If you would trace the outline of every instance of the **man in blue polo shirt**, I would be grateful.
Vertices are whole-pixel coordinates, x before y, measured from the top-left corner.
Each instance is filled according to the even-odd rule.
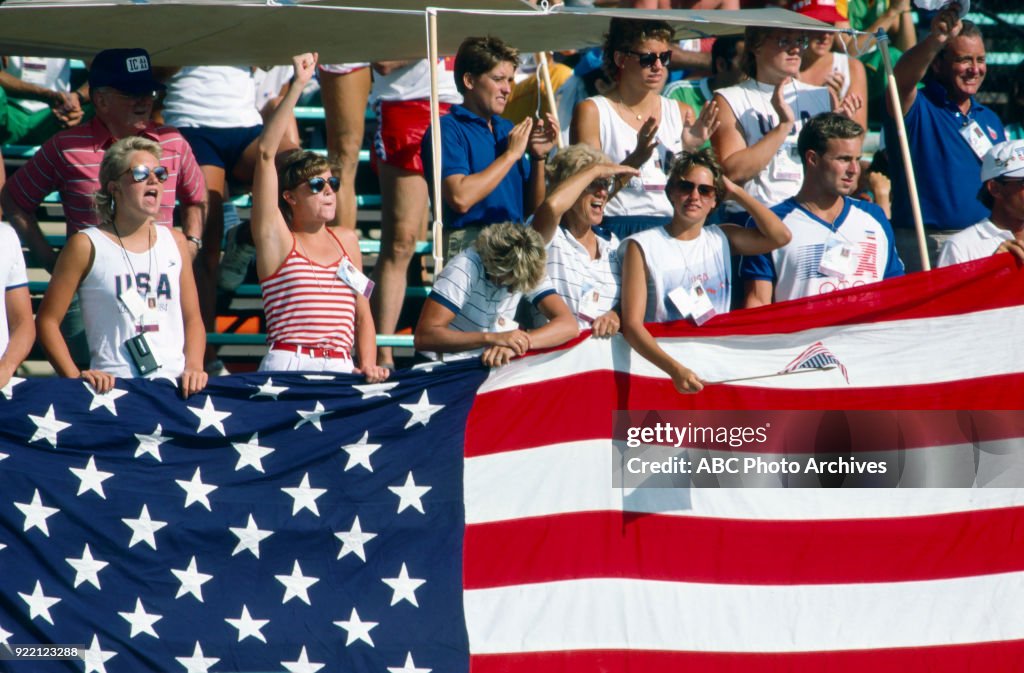
[[[495,37],[472,37],[464,40],[456,56],[454,70],[456,86],[464,98],[463,104],[452,106],[449,114],[441,119],[441,162],[443,213],[445,227],[444,258],[449,259],[470,246],[484,226],[504,221],[523,222],[545,198],[544,161],[553,146],[558,132],[557,120],[550,113],[543,122],[528,118],[516,125],[500,117],[512,93],[514,72],[519,62],[518,51]],[[431,135],[429,129],[422,143],[422,158],[428,179],[433,171]]]
[[[919,194],[930,259],[934,263],[939,248],[947,237],[988,216],[990,212],[975,198],[981,186],[979,175],[982,158],[993,145],[1004,140],[1004,127],[994,112],[973,99],[986,76],[985,47],[980,30],[971,22],[961,20],[956,3],[934,15],[929,35],[905,53],[894,67]],[[897,234],[897,244],[909,272],[922,269],[913,226],[907,181],[896,139],[891,101],[887,100],[886,136],[889,140],[893,200],[892,221]],[[923,78],[926,86],[919,91],[916,86]]]

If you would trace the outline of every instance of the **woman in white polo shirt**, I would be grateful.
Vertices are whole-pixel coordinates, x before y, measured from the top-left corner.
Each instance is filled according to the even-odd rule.
[[[579,334],[574,317],[552,286],[545,273],[545,249],[540,234],[528,227],[514,223],[502,223],[487,226],[470,248],[455,256],[438,276],[426,301],[415,331],[415,348],[421,352],[457,354],[461,357],[481,356],[486,366],[501,366],[528,351],[561,345]],[[550,321],[544,326],[531,330],[520,329],[514,318],[520,301],[524,297]]]
[[[567,304],[581,330],[590,329],[593,337],[611,337],[619,331],[620,319],[618,311],[621,281],[618,252],[619,239],[601,226],[614,179],[619,176],[634,176],[640,174],[637,168],[614,164],[606,154],[584,143],[579,143],[560,150],[549,162],[546,169],[548,182],[547,197],[534,213],[530,224],[542,237],[547,245],[547,272],[556,290]]]

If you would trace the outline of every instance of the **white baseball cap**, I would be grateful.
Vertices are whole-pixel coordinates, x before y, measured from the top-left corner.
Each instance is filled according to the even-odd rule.
[[[989,180],[1002,177],[1024,177],[1024,140],[1014,140],[1000,143],[992,147],[984,156],[981,171],[981,179],[983,183]]]

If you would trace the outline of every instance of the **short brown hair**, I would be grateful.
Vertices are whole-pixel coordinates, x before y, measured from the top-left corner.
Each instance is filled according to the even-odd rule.
[[[465,39],[460,46],[455,58],[454,69],[455,84],[460,93],[465,94],[464,75],[479,76],[490,71],[501,62],[509,62],[517,68],[520,62],[518,50],[508,45],[499,38],[492,36],[484,37],[470,37]]]
[[[833,112],[829,112],[814,116],[804,124],[798,136],[797,145],[798,152],[802,163],[806,164],[806,155],[808,151],[813,150],[820,156],[828,150],[828,141],[833,139],[848,140],[863,137],[866,130],[857,122],[845,116]]]
[[[612,18],[609,25],[609,30],[606,34],[603,49],[603,67],[607,75],[614,81],[618,68],[615,64],[614,56],[615,52],[626,52],[639,43],[649,39],[659,40],[671,43],[675,35],[674,29],[666,21]]]
[[[672,165],[665,190],[670,194],[677,189],[679,181],[695,167],[704,167],[712,174],[715,190],[716,204],[721,204],[725,199],[726,193],[724,179],[724,172],[720,165],[714,152],[711,148],[704,148],[694,152],[685,152],[679,155]]]
[[[286,220],[290,222],[291,216],[291,209],[283,197],[283,192],[293,190],[307,180],[324,172],[332,170],[332,166],[326,158],[310,150],[296,149],[280,158],[280,166],[278,170],[279,186],[279,203]]]

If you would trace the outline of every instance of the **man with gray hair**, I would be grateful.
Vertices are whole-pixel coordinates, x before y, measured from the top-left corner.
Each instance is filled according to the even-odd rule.
[[[1005,139],[1003,125],[994,112],[974,99],[986,76],[986,51],[981,32],[975,24],[960,18],[958,4],[952,3],[934,16],[929,35],[905,53],[894,68],[917,185],[930,260],[934,262],[939,247],[948,236],[986,217],[989,212],[975,197],[981,185],[978,174],[982,159],[991,146]],[[897,234],[897,244],[910,271],[922,269],[913,221],[906,173],[898,147],[891,100],[887,99],[886,137],[888,141],[892,184],[892,222]],[[926,86],[918,91],[917,86],[923,79]]]

